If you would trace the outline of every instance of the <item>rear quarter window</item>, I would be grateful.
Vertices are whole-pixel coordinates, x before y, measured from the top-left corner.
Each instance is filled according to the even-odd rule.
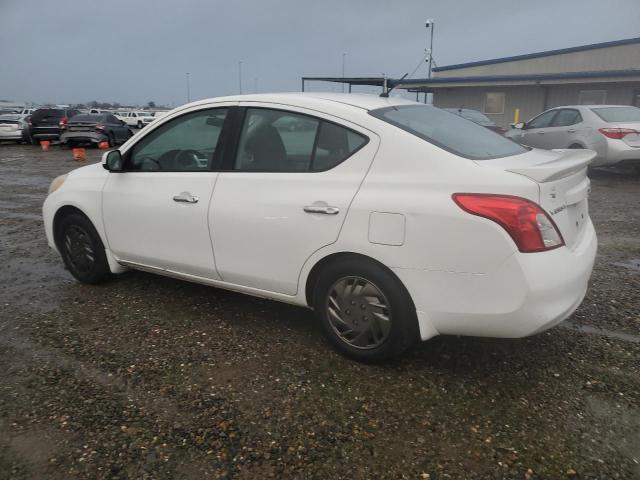
[[[388,107],[370,111],[369,114],[416,136],[445,150],[465,158],[476,160],[492,159],[525,153],[527,149],[519,144],[488,129],[464,118],[432,106],[423,105],[402,106]]]

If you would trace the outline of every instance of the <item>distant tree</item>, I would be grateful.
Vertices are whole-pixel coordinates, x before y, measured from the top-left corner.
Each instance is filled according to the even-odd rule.
[[[113,104],[112,104],[114,109],[118,109],[122,106],[117,102],[113,102]]]
[[[147,104],[148,108],[152,109],[156,108],[156,105],[154,101],[149,101]]]
[[[92,101],[88,103],[89,107],[94,108],[99,108],[99,102],[98,102],[95,100]]]

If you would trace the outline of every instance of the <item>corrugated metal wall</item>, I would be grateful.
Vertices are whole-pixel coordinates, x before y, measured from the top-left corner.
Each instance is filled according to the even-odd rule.
[[[467,108],[484,112],[484,103],[487,92],[505,92],[505,103],[504,114],[486,114],[498,125],[506,127],[513,121],[515,109],[520,108],[520,121],[526,121],[537,115],[546,109],[564,105],[573,105],[578,104],[580,91],[587,90],[606,90],[606,103],[628,105],[632,104],[634,92],[640,91],[640,83],[625,83],[621,84],[605,83],[593,83],[589,84],[544,86],[492,87],[464,87],[452,89],[442,89],[435,92],[434,97],[434,105],[441,108]]]

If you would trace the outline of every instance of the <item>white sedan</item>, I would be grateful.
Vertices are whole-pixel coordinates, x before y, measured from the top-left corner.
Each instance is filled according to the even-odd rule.
[[[588,150],[545,151],[526,148],[456,115],[425,105],[395,98],[317,93],[236,96],[199,101],[178,108],[147,127],[119,148],[106,153],[101,164],[87,166],[55,179],[43,207],[46,233],[50,246],[60,253],[69,271],[81,282],[96,283],[129,267],[313,308],[331,343],[341,352],[360,361],[375,361],[399,354],[418,339],[426,340],[440,334],[504,337],[522,337],[546,330],[571,315],[585,297],[598,243],[588,212],[589,179],[585,173],[594,153]]]

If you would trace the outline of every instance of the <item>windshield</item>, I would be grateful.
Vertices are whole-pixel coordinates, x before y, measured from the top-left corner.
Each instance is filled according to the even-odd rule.
[[[489,159],[503,157],[525,153],[528,149],[492,131],[449,112],[427,105],[389,107],[370,111],[371,115],[406,131],[446,150],[466,158],[477,160]]]
[[[603,120],[606,122],[640,122],[640,108],[629,106],[622,107],[608,107],[592,108],[591,110],[599,116]]]

